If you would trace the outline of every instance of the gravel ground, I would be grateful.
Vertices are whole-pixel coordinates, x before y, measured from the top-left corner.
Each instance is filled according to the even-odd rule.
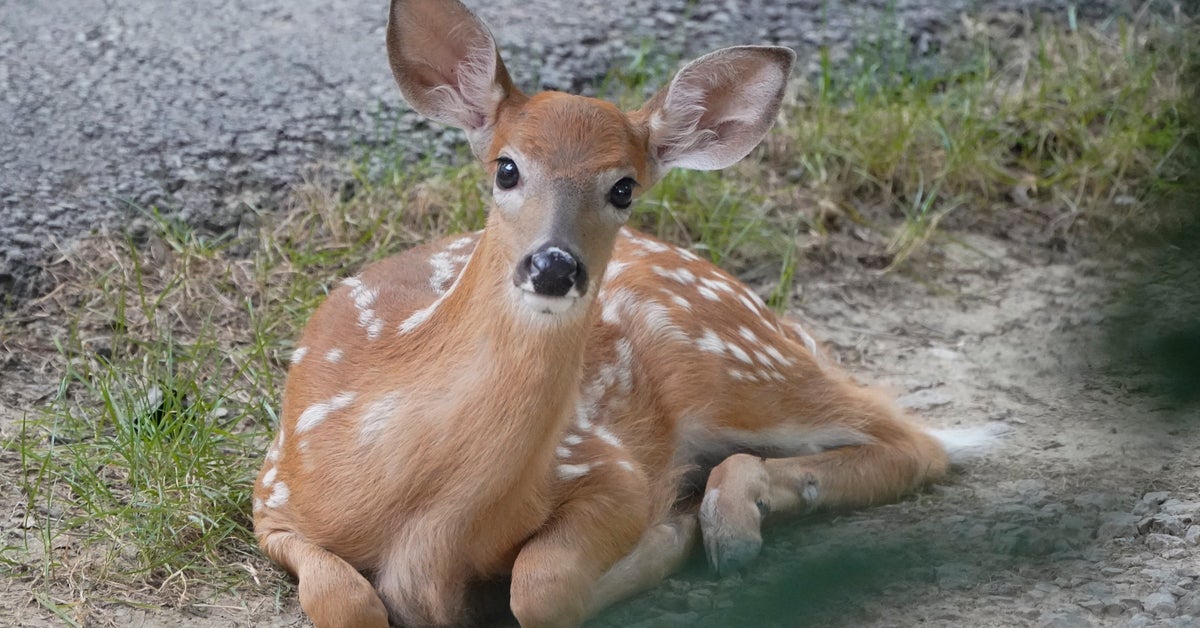
[[[37,291],[34,271],[47,254],[87,232],[145,228],[148,207],[218,234],[259,218],[314,161],[343,158],[355,148],[398,138],[420,151],[443,149],[460,138],[407,116],[391,80],[382,47],[387,0],[226,0],[179,2],[172,0],[82,0],[78,2],[0,0],[0,173],[0,292],[20,297]],[[1006,7],[1063,10],[1066,0],[865,0],[829,3],[818,0],[691,2],[687,0],[630,0],[619,4],[582,0],[566,11],[557,0],[502,0],[490,3],[470,2],[495,32],[517,81],[523,86],[583,90],[645,43],[687,58],[727,44],[769,42],[793,46],[811,70],[817,45],[828,44],[838,56],[864,37],[898,28],[920,49],[928,48],[961,11]],[[1105,15],[1129,0],[1082,2],[1081,14]]]

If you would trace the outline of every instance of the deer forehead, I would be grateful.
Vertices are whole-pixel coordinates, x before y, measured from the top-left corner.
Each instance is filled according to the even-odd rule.
[[[505,155],[503,151],[507,148],[541,165],[541,169],[552,177],[582,181],[615,171],[625,171],[641,182],[647,180],[647,131],[630,122],[629,118],[613,104],[601,100],[557,92],[543,92],[504,112],[493,139],[488,158],[489,162]]]

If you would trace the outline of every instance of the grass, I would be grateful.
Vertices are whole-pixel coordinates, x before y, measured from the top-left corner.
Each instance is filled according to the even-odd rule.
[[[24,544],[0,549],[0,569],[33,586],[42,605],[71,622],[108,600],[157,604],[164,592],[183,606],[215,591],[287,588],[281,577],[256,578],[267,569],[249,531],[249,493],[275,414],[292,340],[332,283],[364,264],[426,239],[482,226],[488,190],[476,165],[411,163],[397,150],[368,153],[344,172],[315,171],[251,238],[216,240],[152,213],[157,228],[143,240],[94,238],[62,256],[48,270],[54,291],[0,319],[0,356],[42,356],[58,377],[57,391],[4,448],[4,460],[19,467],[27,531]],[[1149,18],[1091,26],[997,18],[970,22],[933,57],[913,56],[907,43],[882,39],[837,65],[825,54],[817,77],[796,87],[764,148],[725,173],[673,172],[639,203],[632,221],[640,228],[701,252],[755,284],[781,309],[789,306],[792,280],[811,246],[860,228],[877,235],[885,266],[896,267],[925,250],[947,222],[1032,222],[1057,233],[1104,233],[1157,221],[1154,204],[1184,182],[1179,153],[1195,137],[1181,112],[1188,96],[1183,70],[1196,56],[1196,25]],[[639,97],[672,66],[645,48],[614,76],[606,89]]]

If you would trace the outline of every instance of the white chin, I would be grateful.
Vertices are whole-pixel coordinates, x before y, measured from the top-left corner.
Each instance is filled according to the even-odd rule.
[[[538,313],[550,315],[560,315],[565,313],[571,309],[577,302],[579,298],[566,296],[562,297],[549,297],[522,290],[521,292],[522,300],[525,306]]]

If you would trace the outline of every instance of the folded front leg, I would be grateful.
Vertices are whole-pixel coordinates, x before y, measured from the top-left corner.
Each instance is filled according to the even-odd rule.
[[[677,571],[693,548],[699,530],[696,515],[689,513],[676,513],[664,521],[647,529],[635,548],[605,573],[598,582],[591,603],[590,616],[594,616],[604,609],[621,600],[654,587],[668,576]]]
[[[568,491],[567,498],[553,514],[547,524],[521,548],[513,568],[511,591],[511,609],[523,627],[567,627],[580,625],[588,614],[598,580],[619,560],[633,549],[648,525],[651,510],[644,476],[629,465],[592,463],[586,474],[563,481]]]

